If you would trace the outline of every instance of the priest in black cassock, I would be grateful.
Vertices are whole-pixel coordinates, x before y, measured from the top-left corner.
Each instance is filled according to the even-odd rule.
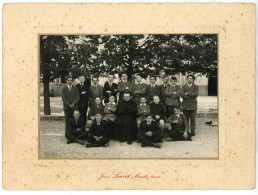
[[[131,100],[131,96],[129,92],[125,92],[124,95],[124,101],[119,102],[116,110],[117,118],[115,125],[115,139],[120,140],[120,142],[125,142],[125,140],[128,144],[132,144],[132,141],[135,140],[137,131],[136,116],[137,111],[137,107],[136,103]]]

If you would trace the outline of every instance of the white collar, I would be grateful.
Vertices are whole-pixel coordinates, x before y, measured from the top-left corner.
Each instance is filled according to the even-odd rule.
[[[122,82],[126,83],[128,80],[124,81],[126,80],[121,79]]]
[[[150,84],[152,88],[153,85],[155,88],[155,84]]]
[[[71,85],[70,87],[67,83],[67,87],[70,88],[73,86]]]
[[[139,104],[142,106],[146,106],[146,102],[145,104]]]

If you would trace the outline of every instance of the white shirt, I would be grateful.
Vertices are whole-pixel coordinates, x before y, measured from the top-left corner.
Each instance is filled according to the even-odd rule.
[[[145,104],[140,104],[140,106],[146,106],[146,102]]]
[[[193,84],[188,84],[188,87],[191,87],[192,85]]]
[[[155,84],[151,84],[151,87],[154,88],[155,86]]]
[[[67,85],[68,89],[71,90],[72,86],[71,84],[71,86]]]

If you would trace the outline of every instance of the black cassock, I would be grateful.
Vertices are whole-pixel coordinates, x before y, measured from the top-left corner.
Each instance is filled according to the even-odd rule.
[[[116,110],[117,115],[117,119],[115,125],[115,139],[119,140],[122,142],[126,141],[129,143],[135,140],[136,136],[137,128],[136,119],[137,107],[136,103],[131,100],[127,102],[125,101],[119,102],[119,103]]]

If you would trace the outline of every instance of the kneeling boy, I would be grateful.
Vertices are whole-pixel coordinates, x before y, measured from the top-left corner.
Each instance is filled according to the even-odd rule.
[[[170,124],[169,128],[169,135],[171,139],[169,140],[178,141],[183,141],[185,140],[192,141],[192,135],[189,131],[188,123],[186,117],[182,114],[180,113],[180,109],[179,107],[175,107],[174,110],[174,114],[167,118],[166,122]]]
[[[79,110],[74,110],[73,117],[74,118],[70,119],[68,128],[67,137],[68,139],[67,144],[69,144],[75,142],[83,145],[85,143],[80,139],[86,139],[87,134],[85,130],[85,127],[83,117],[80,118],[80,114]]]
[[[154,121],[153,120],[152,116],[150,113],[146,115],[146,120],[142,122],[140,127],[140,131],[138,135],[139,140],[142,142],[141,146],[143,147],[148,146],[157,147],[155,148],[159,148],[162,146],[157,142],[161,142],[162,138],[162,132],[158,124]]]
[[[95,116],[95,119],[92,124],[90,128],[89,135],[87,141],[90,143],[86,144],[86,147],[107,147],[108,145],[109,139],[108,134],[109,136],[108,129],[106,121],[103,121],[102,119],[102,115],[101,113],[97,113]]]

